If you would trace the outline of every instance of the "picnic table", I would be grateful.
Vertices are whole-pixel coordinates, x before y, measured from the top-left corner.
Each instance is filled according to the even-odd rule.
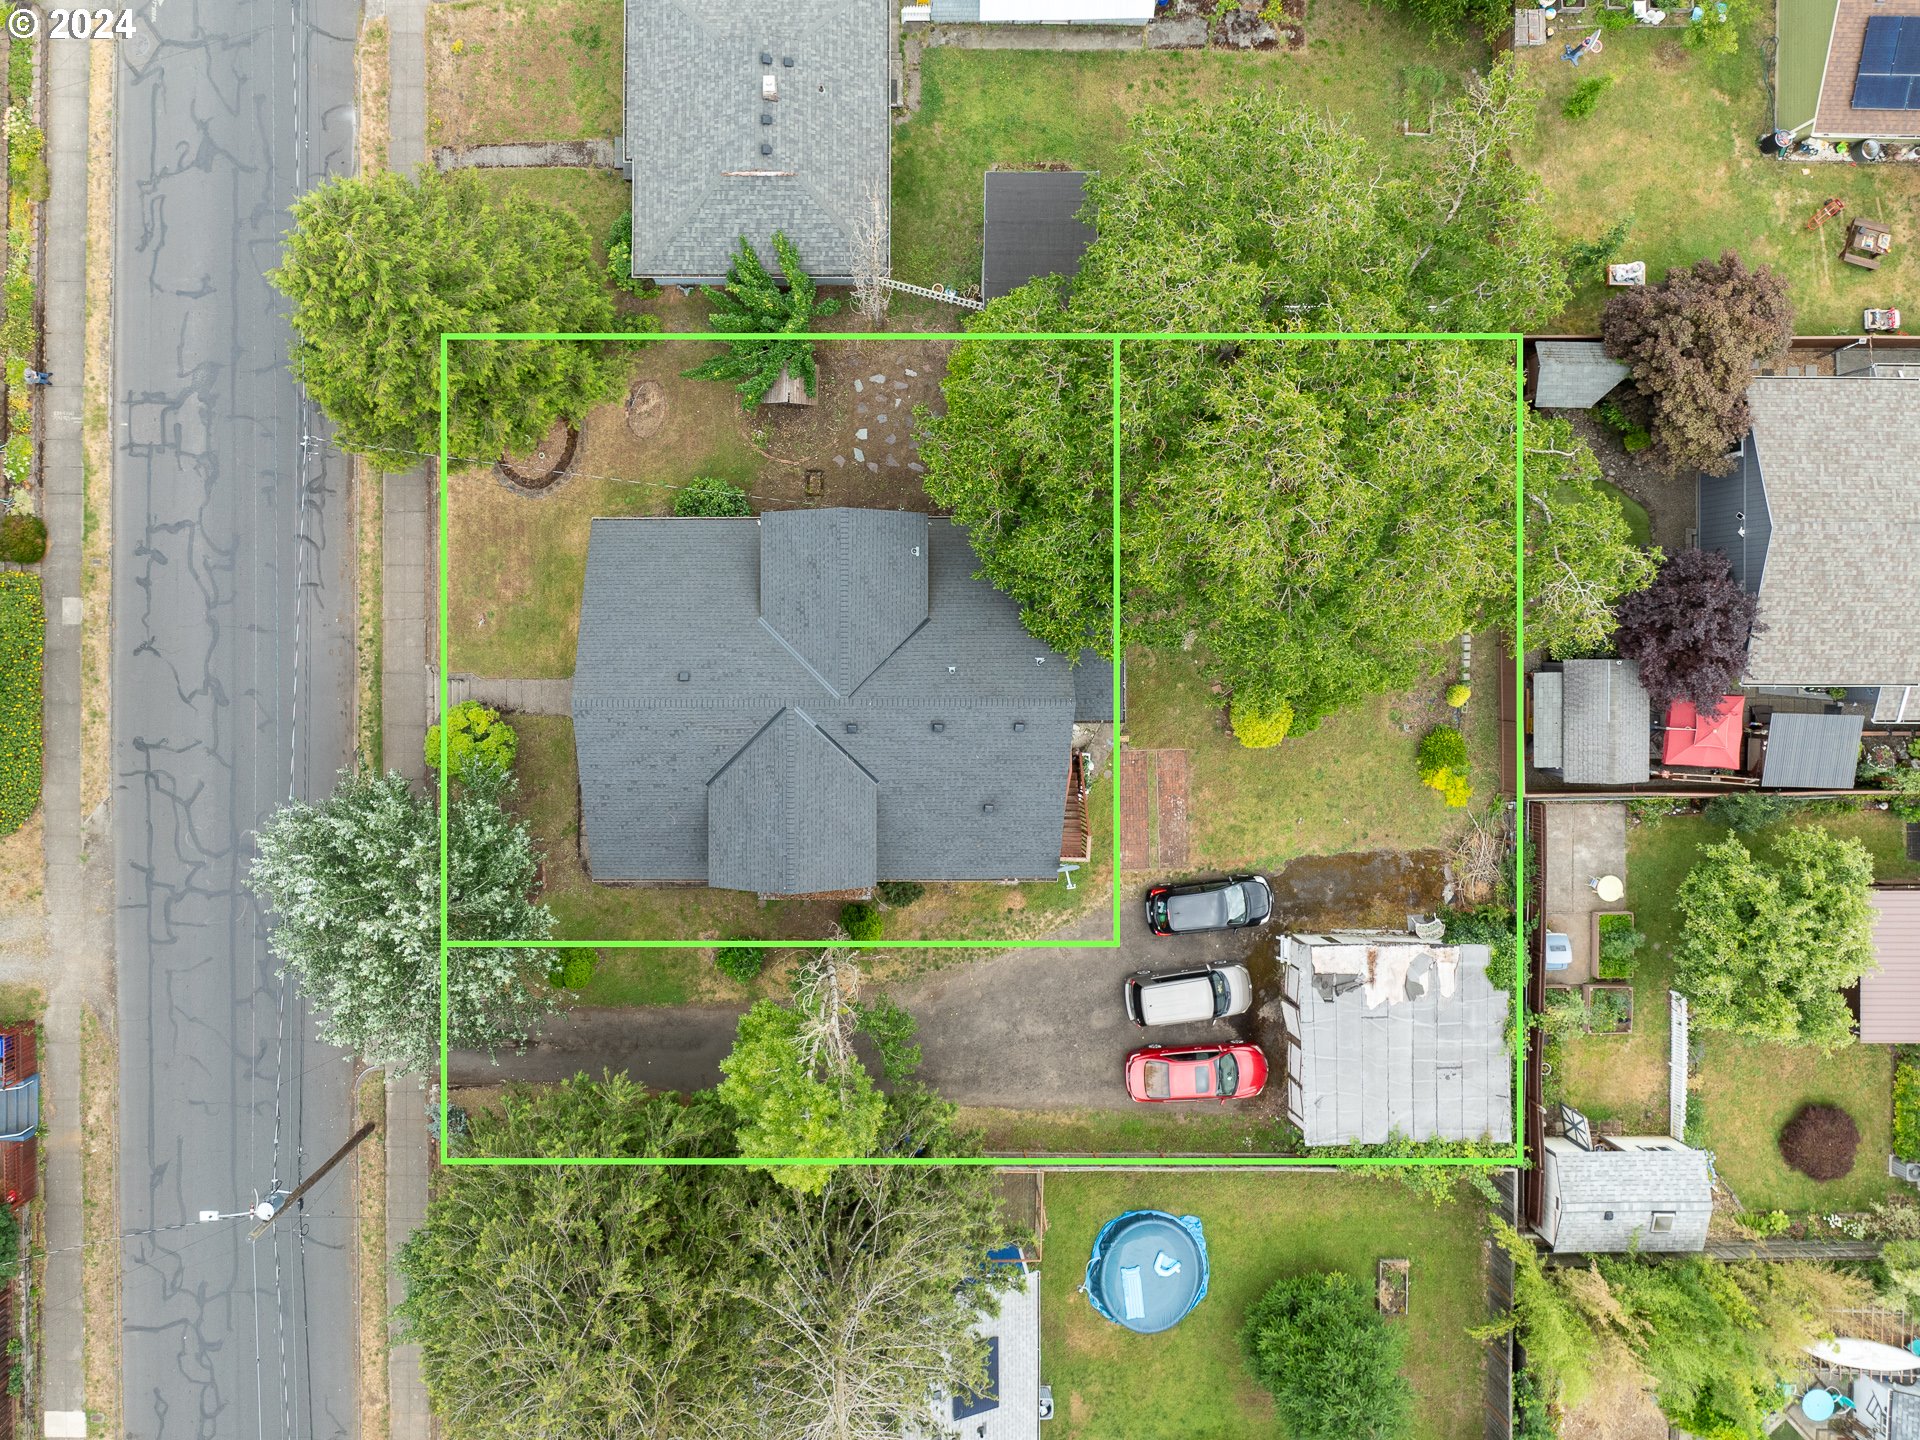
[[[1889,228],[1875,221],[1856,218],[1851,224],[1845,246],[1840,255],[1842,261],[1860,268],[1877,269],[1891,249],[1893,237]]]

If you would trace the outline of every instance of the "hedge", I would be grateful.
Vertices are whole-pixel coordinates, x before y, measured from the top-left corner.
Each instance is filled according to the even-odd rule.
[[[42,763],[42,656],[45,621],[38,576],[15,572],[0,573],[0,836],[17,830],[39,804]]]
[[[1893,1091],[1893,1150],[1900,1159],[1920,1160],[1920,1062],[1902,1059],[1896,1067]]]

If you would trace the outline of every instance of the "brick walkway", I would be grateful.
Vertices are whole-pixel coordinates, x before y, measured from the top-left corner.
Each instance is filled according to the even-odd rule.
[[[1145,869],[1148,864],[1150,799],[1152,767],[1152,752],[1128,748],[1121,751],[1120,762],[1121,811],[1121,865],[1123,870],[1134,871]]]
[[[1149,866],[1182,872],[1190,866],[1189,755],[1185,750],[1147,750],[1123,748],[1120,759],[1121,811],[1121,869],[1139,872]]]

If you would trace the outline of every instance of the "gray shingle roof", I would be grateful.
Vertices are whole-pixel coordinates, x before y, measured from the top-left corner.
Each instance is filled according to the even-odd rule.
[[[1579,659],[1563,662],[1562,778],[1570,784],[1625,784],[1646,782],[1650,777],[1650,699],[1638,679],[1637,664],[1627,660]]]
[[[927,516],[907,512],[839,509],[782,512],[775,523],[761,525],[760,596],[762,622],[838,696],[850,695],[927,617]]]
[[[683,0],[628,0],[626,7],[625,143],[632,172],[633,274],[662,281],[720,281],[739,237],[745,235],[772,268],[771,234],[781,229],[794,241],[807,272],[822,281],[845,283],[853,276],[859,233],[876,226],[885,243],[890,189],[889,0],[737,0],[720,6]],[[763,80],[773,77],[779,98],[763,100]]]
[[[708,879],[711,886],[764,893],[797,894],[867,888],[876,872],[877,783],[800,711],[787,707],[714,776],[708,787]]]
[[[1902,622],[1920,591],[1920,475],[1920,379],[1804,376],[1755,378],[1747,392],[1753,423],[1751,442],[1762,468],[1772,529],[1759,596],[1759,631],[1752,640],[1746,670],[1750,684],[1895,686],[1920,680],[1920,627]]]
[[[1508,996],[1486,978],[1491,951],[1485,945],[1434,946],[1403,935],[1283,936],[1286,997],[1298,1005],[1298,1028],[1288,1036],[1287,1105],[1308,1146],[1386,1143],[1390,1138],[1511,1141],[1513,1063],[1505,1043]],[[1425,990],[1412,999],[1370,994],[1366,982],[1316,972],[1315,955],[1330,946],[1368,946],[1365,974],[1385,974],[1392,955],[1410,959],[1409,975],[1424,980]],[[1451,965],[1451,992],[1441,980],[1443,965]]]
[[[1707,1155],[1687,1148],[1585,1151],[1565,1139],[1549,1137],[1544,1158],[1544,1230],[1554,1251],[1564,1253],[1613,1252],[1695,1252],[1704,1248],[1712,1209],[1712,1183]],[[1673,1229],[1656,1232],[1652,1228],[1654,1211],[1673,1213]]]
[[[1857,714],[1812,714],[1776,711],[1769,722],[1761,784],[1765,788],[1791,788],[1848,790],[1854,788],[1864,716]]]
[[[1535,343],[1538,372],[1534,403],[1537,408],[1587,409],[1596,404],[1629,374],[1628,366],[1607,356],[1603,344],[1597,341],[1543,341]]]
[[[1771,520],[1763,475],[1750,438],[1742,446],[1739,461],[1730,473],[1724,476],[1700,475],[1696,486],[1696,515],[1699,548],[1716,551],[1728,558],[1734,580],[1750,593],[1758,595],[1764,580],[1767,551],[1771,535]]]
[[[982,293],[988,300],[1000,296],[1037,277],[1056,274],[1071,279],[1077,272],[1081,258],[1095,237],[1094,227],[1078,218],[1085,201],[1084,172],[1039,171],[1033,172],[990,171],[985,175]]]
[[[797,844],[812,848],[833,835],[832,889],[862,888],[876,879],[958,880],[1050,877],[1058,868],[1076,687],[1068,662],[1027,635],[1012,601],[972,574],[977,563],[962,530],[943,518],[910,517],[926,527],[925,620],[850,693],[836,696],[761,619],[760,574],[764,530],[810,530],[819,512],[772,512],[757,519],[600,519],[592,526],[572,697],[585,841],[596,880],[675,880],[712,883],[778,874],[791,859],[742,841],[718,848],[710,877],[710,781],[787,708],[872,778],[876,787],[871,875],[843,884],[860,853],[849,790],[834,790],[832,823],[810,819]],[[744,823],[776,793],[768,770],[755,785],[723,786],[727,812]],[[864,625],[864,618],[828,606],[816,612],[819,626]],[[870,535],[880,564],[890,527],[850,523],[849,533]],[[799,636],[809,651],[841,653],[809,630]],[[837,772],[822,763],[810,773],[824,786]]]

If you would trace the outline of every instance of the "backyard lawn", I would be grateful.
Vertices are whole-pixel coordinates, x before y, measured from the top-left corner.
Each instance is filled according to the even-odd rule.
[[[623,132],[623,10],[619,0],[459,0],[430,7],[427,20],[428,144],[466,146],[483,144],[616,138]]]
[[[1274,1282],[1293,1273],[1341,1269],[1372,1285],[1378,1259],[1403,1257],[1412,1259],[1410,1317],[1406,1366],[1417,1400],[1412,1434],[1420,1440],[1468,1440],[1483,1433],[1484,1346],[1466,1332],[1487,1319],[1482,1242],[1484,1210],[1472,1199],[1435,1207],[1390,1181],[1321,1175],[1105,1175],[1052,1173],[1045,1180],[1046,1228],[1041,1275],[1042,1380],[1053,1388],[1057,1410],[1047,1432],[1057,1440],[1136,1440],[1147,1417],[1152,1435],[1190,1440],[1236,1440],[1280,1433],[1271,1400],[1247,1375],[1236,1336],[1248,1307]],[[1210,1266],[1210,1291],[1191,1315],[1160,1336],[1138,1336],[1098,1316],[1076,1288],[1101,1225],[1134,1207],[1197,1215],[1205,1226]]]
[[[1890,1151],[1891,1051],[1885,1047],[1854,1045],[1834,1055],[1702,1032],[1703,1061],[1695,1076],[1705,1146],[1717,1152],[1719,1172],[1747,1209],[1852,1209],[1890,1192],[1883,1159]],[[1699,844],[1717,841],[1728,832],[1696,815],[1681,814],[1629,827],[1626,901],[1649,940],[1635,975],[1635,1029],[1630,1036],[1573,1040],[1564,1045],[1557,1079],[1566,1100],[1597,1121],[1618,1121],[1628,1133],[1665,1133],[1667,1121],[1668,1051],[1667,994],[1672,978],[1671,948],[1679,933],[1674,894],[1693,864]],[[1848,1178],[1828,1183],[1813,1182],[1784,1165],[1775,1142],[1780,1129],[1803,1104],[1833,1102],[1851,1112],[1862,1134],[1856,1166]],[[1862,839],[1872,853],[1880,879],[1920,876],[1920,866],[1904,858],[1903,827],[1883,811],[1804,816],[1803,822]],[[1765,853],[1769,831],[1750,841],[1757,853]]]
[[[1545,181],[1556,228],[1576,239],[1595,239],[1625,216],[1632,225],[1614,260],[1646,260],[1651,281],[1670,268],[1734,249],[1750,264],[1766,263],[1787,276],[1801,334],[1858,333],[1863,307],[1920,305],[1920,237],[1912,223],[1920,176],[1913,165],[1806,164],[1762,156],[1754,140],[1771,126],[1770,90],[1761,48],[1771,31],[1773,6],[1765,6],[1739,54],[1719,60],[1686,50],[1676,31],[1632,29],[1607,33],[1603,52],[1575,68],[1560,61],[1558,43],[1521,52],[1548,95],[1528,162]],[[1838,257],[1849,218],[1881,219],[1895,229],[1896,247],[1877,273],[1843,265]],[[1615,80],[1587,120],[1566,121],[1560,109],[1575,83],[1599,76]],[[1597,266],[1560,327],[1591,332],[1606,294]],[[1829,195],[1846,201],[1845,214],[1810,233],[1804,223]]]
[[[1329,716],[1311,733],[1287,737],[1278,747],[1259,751],[1242,748],[1226,726],[1224,703],[1189,656],[1134,648],[1128,664],[1128,736],[1135,747],[1188,749],[1192,775],[1191,819],[1195,867],[1279,869],[1295,856],[1444,846],[1463,829],[1464,815],[1419,781],[1414,754],[1425,731],[1449,715],[1441,698],[1447,681],[1438,678],[1416,695],[1376,698]],[[1476,800],[1486,804],[1497,790],[1497,687],[1504,683],[1497,636],[1485,635],[1475,643],[1474,692],[1466,723]]]

